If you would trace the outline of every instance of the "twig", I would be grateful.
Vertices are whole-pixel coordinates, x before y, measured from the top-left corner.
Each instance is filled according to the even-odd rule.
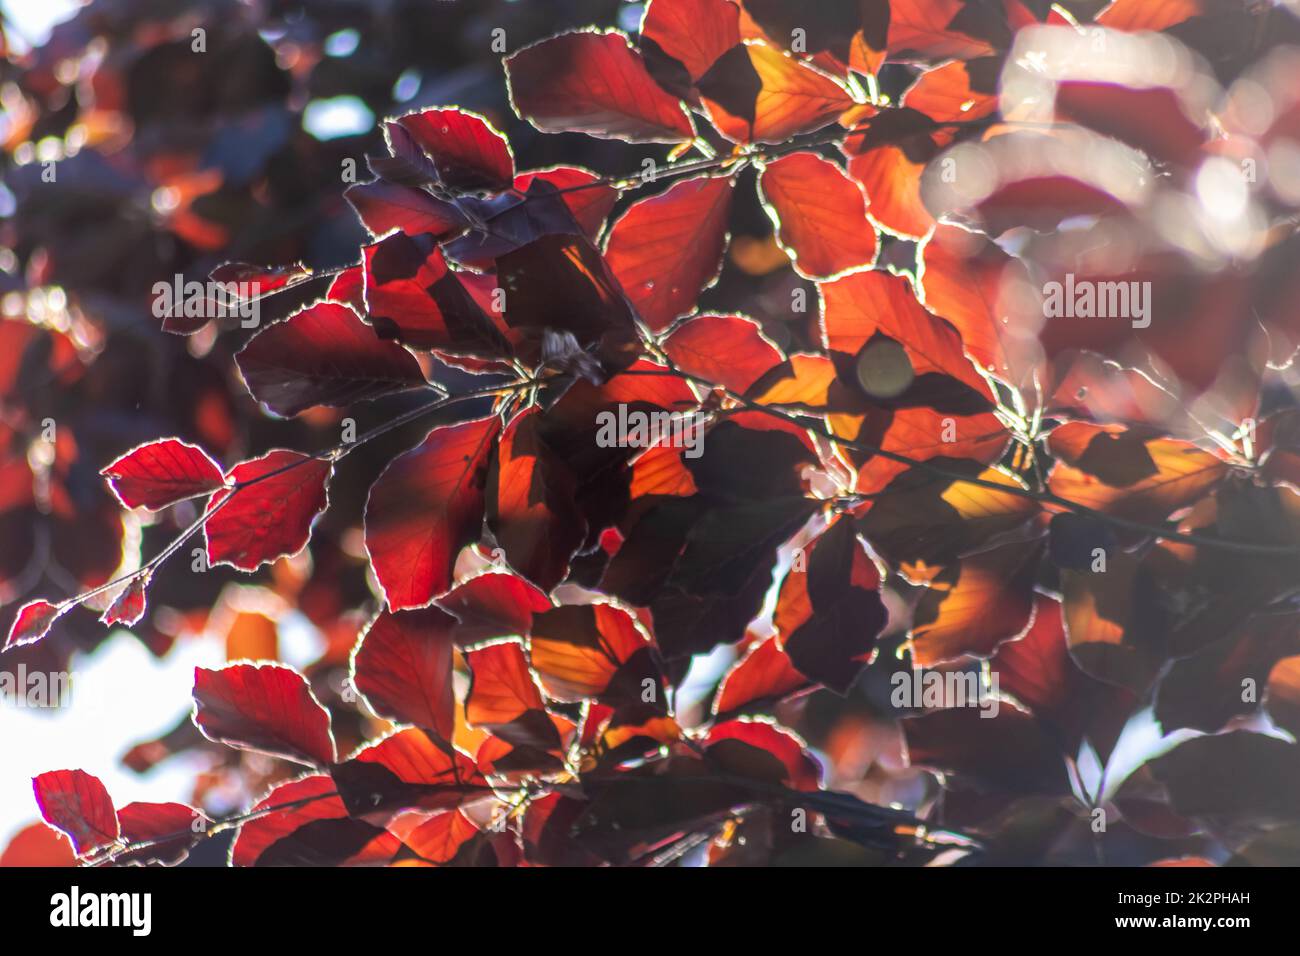
[[[1171,542],[1250,554],[1300,556],[1300,546],[1275,545],[1222,538],[1197,532],[1182,532],[1104,512],[1047,491],[1038,491],[1011,484],[1004,484],[958,472],[930,462],[836,435],[827,427],[817,428],[809,418],[791,414],[772,406],[757,402],[711,381],[676,368],[670,364],[662,370],[648,369],[623,371],[622,375],[674,376],[712,390],[720,389],[727,397],[749,409],[767,414],[812,432],[839,446],[890,460],[941,478],[1051,505],[1125,529],[1139,532]]]

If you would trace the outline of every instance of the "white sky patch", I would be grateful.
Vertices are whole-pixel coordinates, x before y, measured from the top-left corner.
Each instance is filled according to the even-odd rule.
[[[14,29],[14,35],[9,38],[17,47],[26,48],[29,44],[38,45],[44,43],[54,25],[70,18],[82,4],[75,0],[0,0],[0,5]]]
[[[196,765],[183,757],[168,761],[141,777],[119,763],[129,746],[155,738],[169,730],[191,709],[194,666],[216,667],[225,662],[219,641],[183,640],[162,660],[156,658],[138,641],[118,630],[92,654],[73,656],[71,702],[65,708],[40,710],[19,707],[9,700],[0,701],[0,847],[5,846],[16,831],[41,818],[32,791],[31,778],[48,770],[81,769],[103,780],[117,808],[136,800],[155,802],[188,801]]]

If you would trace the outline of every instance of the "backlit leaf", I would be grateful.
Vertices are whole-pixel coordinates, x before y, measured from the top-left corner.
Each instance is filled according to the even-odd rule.
[[[220,467],[200,448],[177,439],[163,439],[142,445],[120,457],[101,472],[119,500],[127,508],[142,507],[152,510],[159,510],[179,501],[205,494],[222,487],[224,480]]]
[[[540,129],[550,132],[575,131],[636,142],[670,142],[690,140],[695,131],[681,103],[654,83],[639,53],[618,33],[574,32],[552,37],[522,49],[506,59],[506,74],[515,111]]]
[[[432,429],[421,444],[392,460],[370,489],[365,511],[365,538],[367,551],[390,610],[421,607],[450,587],[453,564],[460,549],[480,537],[484,508],[484,488],[490,451],[499,428],[499,419],[491,417]]]
[[[610,267],[647,324],[656,332],[669,326],[676,318],[693,311],[698,294],[717,278],[727,240],[727,222],[734,188],[728,178],[701,177],[679,181],[661,194],[635,203],[611,228],[604,252]]]
[[[265,752],[310,765],[325,766],[334,761],[334,746],[329,714],[316,699],[305,679],[295,670],[284,665],[235,663],[217,670],[195,668],[194,722],[209,739],[243,749]]]
[[[866,217],[866,203],[861,188],[835,164],[811,152],[797,152],[782,157],[766,166],[760,178],[760,188],[779,231],[782,244],[790,254],[800,274],[812,279],[824,279],[854,268],[871,265],[875,259],[877,248],[875,229]]]
[[[67,834],[79,856],[115,842],[119,835],[119,822],[111,799],[101,780],[81,770],[49,771],[33,779],[33,789],[43,818],[53,826]]]
[[[349,307],[331,302],[319,302],[259,332],[238,353],[235,360],[251,394],[273,412],[288,418],[316,405],[342,406],[425,385],[425,379],[413,355],[395,343],[382,341]]]
[[[450,741],[454,729],[454,711],[451,631],[455,619],[435,607],[395,612],[384,610],[367,625],[353,653],[352,681],[373,712],[388,719],[433,730]]]
[[[822,128],[854,105],[846,90],[829,76],[767,44],[751,42],[736,46],[718,59],[698,83],[711,119],[721,132],[734,142],[780,143],[792,137]]]
[[[208,565],[228,564],[243,571],[254,571],[261,565],[300,551],[307,545],[315,519],[328,505],[327,484],[334,469],[331,460],[311,457],[287,450],[273,450],[265,455],[236,465],[226,475],[227,487],[215,493],[206,508],[210,516],[204,526]]]

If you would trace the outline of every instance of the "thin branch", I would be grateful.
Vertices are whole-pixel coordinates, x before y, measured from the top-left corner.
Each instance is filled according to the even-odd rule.
[[[275,813],[299,808],[321,800],[335,798],[340,796],[336,790],[265,807],[256,808],[223,818],[213,819],[199,832],[190,827],[127,844],[112,844],[101,855],[89,857],[81,862],[85,866],[97,866],[110,865],[123,856],[189,837],[193,837],[192,845],[202,839],[206,839],[234,826]]]
[[[62,609],[78,605],[100,594],[149,574],[182,546],[238,494],[248,488],[314,461],[328,460],[337,462],[363,445],[430,413],[463,402],[511,393],[525,386],[522,382],[500,386],[487,387],[456,395],[450,395],[412,409],[381,424],[350,441],[343,441],[252,478],[224,486],[229,493],[215,505],[208,508],[155,556],[140,567],[87,591],[59,602],[57,606]]]
[[[520,195],[522,205],[534,200],[566,195],[599,188],[632,189],[693,174],[737,166],[735,173],[756,161],[765,162],[795,152],[821,146],[837,144],[848,137],[869,131],[872,123],[870,119],[862,124],[849,127],[834,127],[829,131],[820,131],[780,144],[754,144],[740,152],[711,158],[655,165],[651,172],[599,176],[589,182],[561,188],[535,197]],[[934,124],[934,130],[972,128],[981,124],[984,120],[953,120]],[[361,264],[360,262],[315,272],[305,282],[334,277]],[[484,226],[520,207],[512,206],[480,219]],[[281,287],[259,295],[258,300],[301,286],[303,282]],[[1024,121],[1014,121],[1003,124],[1008,126],[1047,127],[1051,125]]]
[[[1300,556],[1300,546],[1276,545],[1228,539],[1192,531],[1185,532],[1104,512],[1047,491],[1039,491],[968,475],[933,463],[836,435],[827,427],[817,428],[808,417],[792,414],[775,407],[757,402],[709,380],[678,369],[670,363],[664,370],[647,369],[623,371],[623,375],[674,376],[712,390],[721,390],[729,398],[752,410],[764,413],[812,432],[841,447],[881,457],[938,477],[1050,505],[1093,518],[1111,525],[1176,543],[1248,554]]]

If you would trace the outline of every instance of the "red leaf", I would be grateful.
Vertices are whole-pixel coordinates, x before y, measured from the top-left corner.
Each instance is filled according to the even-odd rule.
[[[1083,216],[1125,218],[1130,213],[1124,202],[1103,188],[1075,177],[1045,175],[1031,176],[1004,184],[980,202],[977,208],[983,230],[994,237],[1022,225],[1043,232],[1051,232],[1070,219]]]
[[[1033,603],[1033,587],[1042,551],[1041,541],[1007,543],[963,558],[932,577],[915,610],[911,635],[912,655],[915,665],[928,666],[966,656],[988,657],[999,644],[1020,634],[1030,622]]]
[[[863,516],[860,511],[858,529],[868,539],[874,551],[905,574],[912,574],[912,564],[946,565],[1024,526],[1042,510],[1038,502],[1014,492],[1027,488],[1023,481],[997,468],[985,468],[971,460],[939,458],[943,470],[1007,487],[1007,493],[938,475],[919,467],[907,470],[893,480]]]
[[[478,305],[457,274],[449,269],[440,250],[430,244],[428,236],[414,239],[401,233],[395,233],[363,249],[364,283],[364,301],[369,320],[381,338],[395,339],[416,348],[441,349],[492,358],[510,355],[509,347],[502,334]]]
[[[758,323],[745,317],[706,315],[688,320],[675,329],[663,342],[663,347],[670,358],[682,370],[740,393],[745,393],[760,377],[785,360],[778,348],[764,336]]]
[[[956,61],[922,73],[915,84],[904,93],[903,105],[921,113],[938,123],[951,122],[973,122],[997,111],[998,82],[1003,63],[1003,57],[987,57],[966,62]]]
[[[71,606],[57,605],[38,599],[27,603],[20,608],[9,631],[3,650],[36,643],[45,637],[56,619]]]
[[[929,312],[918,302],[911,285],[905,277],[878,270],[852,274],[820,286],[823,297],[823,326],[826,345],[831,351],[857,354],[876,334],[883,334],[902,344],[911,362],[913,372],[918,378],[928,373],[940,373],[960,381],[992,405],[992,395],[989,385],[978,373],[964,352],[961,338],[950,324]]]
[[[920,184],[925,206],[935,217],[976,222],[983,233],[996,237],[1013,228],[1026,227],[1038,232],[1053,232],[1065,221],[1084,216],[1109,219],[1115,229],[1130,227],[1152,188],[1148,160],[1129,147],[1079,127],[1061,125],[1051,136],[1034,131],[1015,130],[992,135],[977,144],[968,141],[960,150],[929,166]],[[947,160],[965,167],[974,162],[987,171],[976,184],[959,185],[951,174],[953,167]],[[1130,270],[1141,260],[1130,257],[1125,264]]]
[[[224,481],[220,467],[202,449],[175,438],[168,438],[142,445],[125,454],[101,471],[117,498],[127,508],[142,507],[156,511],[183,500],[205,494],[222,487]]]
[[[389,816],[395,810],[412,807],[434,810],[454,808],[472,797],[488,795],[492,792],[472,760],[445,742],[431,737],[426,731],[412,728],[399,731],[359,751],[345,762],[332,768],[332,774],[344,804],[354,816],[366,815]]]
[[[582,356],[571,346],[556,350],[545,347],[548,340],[567,333],[581,350],[598,361],[605,373],[628,366],[640,350],[633,311],[608,262],[584,235],[560,233],[544,235],[496,259],[498,286],[504,290],[505,321],[517,334],[527,338],[527,349],[520,348],[520,358],[533,365]]]
[[[241,749],[261,751],[310,765],[324,766],[334,762],[334,744],[328,712],[316,699],[304,677],[291,667],[277,664],[230,664],[218,670],[195,668],[194,722],[209,739]]]
[[[398,229],[409,236],[427,233],[439,238],[464,229],[469,222],[460,211],[450,203],[436,198],[424,189],[380,180],[351,185],[344,192],[344,196],[370,234],[377,238]]]
[[[392,827],[404,844],[425,860],[440,865],[451,863],[465,846],[479,834],[479,829],[461,810],[457,809],[436,814],[408,830],[402,824],[406,818],[393,822]]]
[[[996,461],[1004,452],[1011,439],[1010,434],[992,411],[966,415],[945,414],[930,407],[905,407],[880,414],[832,416],[831,421],[834,432],[839,437],[878,445],[884,450],[921,461],[939,457],[969,458],[981,463]],[[907,465],[863,452],[849,450],[849,458],[862,462],[855,485],[857,491],[864,495],[878,493],[895,477],[906,470]],[[882,440],[878,435],[881,428],[886,429]]]
[[[506,724],[529,710],[544,710],[544,701],[518,641],[502,641],[466,652],[466,661],[474,680],[466,700],[466,717],[471,724],[491,729],[495,726]]]
[[[117,813],[123,840],[128,844],[158,840],[153,846],[139,849],[115,857],[115,864],[155,862],[170,866],[177,865],[188,856],[190,847],[206,834],[206,828],[212,821],[200,811],[186,804],[134,802],[122,808]]]
[[[443,246],[446,257],[472,269],[490,270],[501,257],[544,236],[586,233],[575,220],[575,214],[558,187],[543,177],[530,179],[527,193],[520,194],[517,189],[485,199],[467,199],[462,202],[486,228],[475,228]],[[462,278],[467,284],[472,280],[463,273]],[[577,196],[586,191],[585,187],[573,193]]]
[[[586,605],[571,605],[551,609],[535,616],[529,646],[530,659],[547,693],[552,699],[575,702],[590,698],[611,706],[643,703],[662,713],[667,712],[662,676],[649,640],[631,613],[616,605],[602,602]]]
[[[887,229],[906,237],[921,237],[934,225],[934,220],[920,198],[920,175],[926,164],[912,160],[903,149],[895,146],[883,146],[850,160],[850,172],[861,182],[872,201],[871,213],[873,218]]]
[[[678,142],[693,139],[695,129],[681,102],[661,89],[651,77],[641,57],[619,33],[572,32],[549,38],[516,52],[505,61],[511,100],[517,114],[546,132],[585,132],[594,136],[638,142]]]
[[[253,286],[252,295],[243,295],[241,290],[240,298],[246,300],[260,297],[295,286],[313,277],[312,269],[299,262],[278,266],[267,266],[234,261],[221,264],[209,272],[209,278],[214,282],[244,286]]]
[[[510,188],[514,177],[514,162],[506,137],[491,126],[484,117],[469,111],[457,109],[431,109],[399,117],[396,122],[408,131],[417,143],[432,160],[443,183],[453,189],[470,191],[481,190],[501,191]]]
[[[374,330],[366,326],[351,308],[334,302],[320,301],[259,332],[236,354],[236,363],[251,394],[272,413],[289,418],[317,405],[341,407],[427,384],[414,355],[395,343],[381,341]]]
[[[1182,164],[1199,163],[1200,150],[1211,134],[1188,113],[1194,108],[1180,90],[1164,86],[1138,88],[1099,80],[1061,80],[1056,86],[1054,104],[1058,122],[1076,123],[1133,146],[1160,160]]]
[[[489,571],[461,582],[437,600],[437,604],[459,618],[452,632],[457,644],[463,646],[498,638],[528,635],[533,615],[552,606],[547,596],[530,582],[514,574]]]
[[[1086,736],[1105,762],[1138,700],[1130,691],[1089,678],[1072,660],[1065,633],[1061,602],[1035,594],[1033,622],[1022,636],[1000,645],[988,665],[991,680],[996,680],[995,689],[1028,709],[1060,744],[1062,752],[1074,756],[1081,740]],[[1240,691],[1239,681],[1234,689]]]
[[[365,308],[364,297],[364,270],[362,265],[355,265],[342,270],[333,279],[326,293],[326,299],[349,305],[359,313],[364,312]]]
[[[727,240],[727,224],[733,190],[730,178],[704,176],[680,181],[659,195],[635,202],[612,226],[606,246],[606,260],[645,322],[656,332],[669,326],[675,319],[694,310],[697,295],[717,279]]]
[[[836,164],[811,152],[798,152],[780,158],[765,167],[759,181],[760,189],[777,228],[781,244],[794,261],[796,270],[806,278],[820,279],[873,263],[877,250],[875,230],[866,215],[866,203],[861,187],[847,176]]]
[[[461,548],[479,538],[484,512],[484,488],[491,448],[501,425],[496,417],[491,417],[433,429],[419,446],[393,459],[370,489],[365,511],[365,542],[371,563],[389,607],[394,610],[423,606],[450,587],[454,562]]]
[[[516,417],[501,434],[494,466],[489,470],[486,494],[488,524],[512,568],[547,592],[567,575],[570,560],[585,540],[586,524],[574,501],[575,480],[567,465],[540,440],[538,429],[540,409],[533,409]]]
[[[72,867],[77,865],[76,856],[67,839],[61,832],[43,823],[33,823],[17,832],[0,854],[0,869],[21,867],[26,868]]]
[[[888,52],[891,59],[920,59],[929,63],[952,59],[969,59],[991,53],[995,39],[1003,46],[1010,38],[1005,12],[996,4],[967,4],[966,0],[894,0],[890,5]]]
[[[662,443],[648,449],[639,455],[632,466],[632,478],[629,487],[629,495],[634,501],[643,497],[668,495],[680,497],[689,497],[696,494],[698,490],[691,472],[684,464],[682,449]]]
[[[81,770],[61,770],[43,773],[33,779],[33,788],[40,812],[46,821],[68,835],[78,856],[113,843],[119,836],[118,819],[109,794],[99,779]]]
[[[1082,422],[1069,422],[1051,431],[1048,441],[1050,452],[1059,459],[1052,470],[1047,486],[1051,492],[1087,507],[1134,520],[1155,522],[1198,500],[1222,480],[1229,470],[1226,461],[1185,441],[1152,436],[1149,432],[1115,425],[1103,426]]]
[[[1133,32],[1147,31],[1156,32],[1166,29],[1206,12],[1206,0],[1115,0],[1096,17],[1095,23],[1108,28]]]
[[[1294,736],[1300,731],[1300,655],[1292,655],[1277,662],[1269,672],[1266,700],[1267,711],[1273,722]]]
[[[904,107],[875,116],[864,132],[851,135],[842,147],[849,158],[848,172],[862,184],[870,201],[870,216],[891,232],[910,237],[924,236],[936,222],[921,198],[921,175],[926,166],[940,151],[939,141],[948,138],[937,135],[934,121],[918,112]]]
[[[100,621],[106,625],[120,625],[124,627],[131,627],[140,621],[146,611],[146,592],[150,575],[142,574],[131,579],[121,590],[108,608],[100,617]]]
[[[601,177],[587,169],[569,166],[559,166],[546,169],[528,171],[519,175],[515,181],[515,189],[526,194],[536,180],[550,184],[560,191],[561,198],[589,239],[595,240],[603,229],[606,219],[619,199],[619,191],[612,186],[600,182]]]
[[[721,57],[698,83],[714,125],[732,142],[782,143],[792,137],[820,129],[854,106],[854,102],[846,90],[827,75],[771,46],[761,43],[749,43],[736,46]]]
[[[800,406],[811,409],[826,410],[833,405],[838,409],[840,403],[842,387],[838,380],[835,365],[828,356],[803,353],[794,353],[780,365],[773,368],[750,387],[751,397],[755,402],[765,405]]]
[[[438,170],[407,129],[394,121],[386,121],[383,126],[384,139],[388,155],[372,154],[367,156],[367,163],[370,169],[381,181],[421,189],[437,185],[439,177]]]
[[[209,502],[207,510],[210,516],[205,525],[208,564],[212,566],[224,563],[244,571],[254,571],[262,564],[299,552],[307,545],[314,520],[328,506],[327,483],[334,469],[331,460],[312,458],[289,450],[273,450],[264,456],[237,464],[227,475],[227,481],[232,487],[218,491]]]
[[[1176,394],[1135,369],[1126,369],[1094,352],[1066,350],[1057,357],[1047,384],[1045,408],[1052,417],[1089,419],[1100,422],[1121,422],[1152,424],[1185,421],[1187,413]]]
[[[560,742],[556,729],[545,709],[543,698],[519,643],[511,641],[489,645],[466,653],[465,658],[471,673],[471,682],[465,703],[465,719],[470,725],[487,730],[518,747],[536,747],[545,751],[557,748]]]
[[[642,44],[648,44],[684,68],[692,83],[698,81],[722,54],[741,42],[738,7],[727,0],[653,0],[648,4],[641,26]]]
[[[706,747],[711,759],[727,770],[742,776],[765,778],[801,790],[815,790],[819,789],[820,767],[804,749],[800,741],[788,731],[764,720],[737,719],[723,722],[712,727],[705,738]]]
[[[315,821],[346,818],[348,812],[337,795],[333,780],[327,775],[313,774],[275,786],[265,797],[254,805],[253,811],[272,811],[242,824],[230,852],[230,863],[235,866],[254,866],[265,851],[278,841],[289,836],[302,827]],[[272,810],[283,806],[283,810]]]
[[[1231,720],[1257,712],[1262,697],[1275,723],[1283,725],[1274,711],[1286,700],[1276,697],[1277,683],[1274,678],[1285,675],[1290,666],[1287,662],[1300,647],[1296,639],[1300,621],[1284,615],[1257,615],[1196,653],[1173,661],[1161,677],[1155,693],[1153,716],[1166,734],[1184,726],[1214,734]],[[1257,674],[1271,675],[1267,694],[1254,696],[1242,694],[1245,680]],[[1076,606],[1070,608],[1077,624],[1079,588],[1071,588],[1064,596]],[[1095,671],[1095,661],[1087,660],[1087,644],[1078,644],[1085,662]],[[1107,597],[1098,589],[1088,589],[1102,598]],[[1056,608],[1056,620],[1061,618],[1061,608]],[[1123,633],[1115,635],[1122,641]]]
[[[804,552],[781,586],[774,619],[785,652],[798,671],[842,694],[846,694],[867,661],[889,617],[879,594],[880,573],[855,533],[852,521],[841,518],[813,542]]]
[[[982,707],[967,706],[938,709],[902,722],[909,764],[914,767],[924,767],[963,778],[983,789],[995,792],[1000,805],[1006,802],[1008,794],[1034,794],[1069,795],[1070,777],[1058,746],[1032,717],[1009,702],[1001,702],[996,714]]]
[[[965,350],[980,367],[1018,383],[1035,346],[1030,330],[1035,316],[1014,313],[1013,282],[1028,282],[1028,276],[1022,264],[984,237],[955,226],[943,224],[938,226],[923,247],[924,267],[920,277],[927,307],[948,321],[958,330]]]
[[[545,441],[569,467],[573,474],[584,479],[578,491],[577,501],[587,521],[589,532],[587,545],[594,545],[599,532],[615,523],[626,508],[629,476],[627,465],[639,450],[623,446],[604,447],[597,437],[607,414],[617,416],[620,403],[637,410],[689,411],[697,402],[689,385],[678,376],[654,373],[665,369],[641,360],[629,368],[627,374],[617,374],[600,386],[585,380],[575,381],[558,401],[548,409],[541,422]]]
[[[455,623],[452,616],[435,607],[397,612],[383,610],[365,629],[353,653],[352,666],[353,684],[376,715],[401,723],[407,723],[433,730],[449,741],[454,731],[454,711],[451,630]]]
[[[1081,569],[1062,568],[1060,578],[1065,630],[1072,658],[1085,673],[1104,682],[1129,689],[1136,694],[1147,695],[1171,654],[1167,637],[1171,630],[1167,612],[1159,606],[1159,591],[1152,587],[1151,570],[1167,552],[1160,548],[1147,552],[1129,552],[1112,545],[1106,553],[1105,572],[1097,573],[1090,564]],[[1199,624],[1193,617],[1188,648],[1207,645],[1223,633],[1215,622],[1208,637],[1195,635]],[[1178,679],[1165,677],[1172,689]],[[1231,610],[1223,619],[1232,620],[1235,615]]]
[[[401,849],[401,843],[391,834],[359,819],[351,819],[329,776],[311,775],[278,786],[254,807],[257,811],[272,811],[243,824],[231,849],[231,864],[237,866],[340,866],[385,865],[391,863]]]
[[[773,702],[789,696],[803,689],[812,687],[814,683],[797,670],[774,636],[758,643],[738,662],[728,672],[721,683],[711,711],[716,715],[725,715],[766,702]]]

